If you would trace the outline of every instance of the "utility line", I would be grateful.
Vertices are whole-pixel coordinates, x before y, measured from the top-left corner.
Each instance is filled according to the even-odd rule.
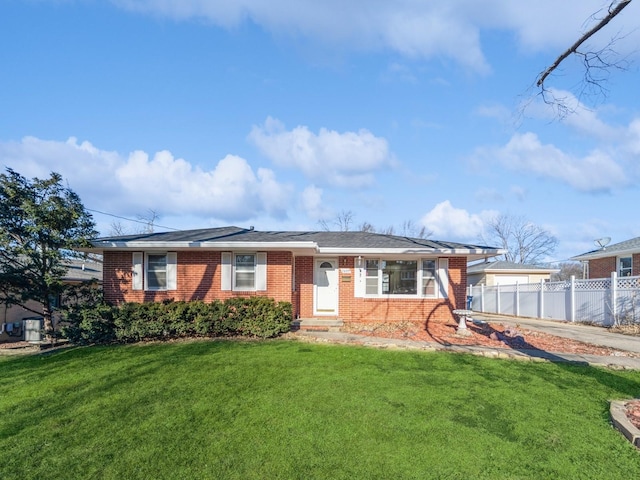
[[[113,214],[89,208],[84,208],[91,212],[97,213],[108,216],[128,221],[143,224],[148,226],[150,222],[146,221],[133,219]],[[153,222],[152,226],[170,230],[179,231],[180,229],[175,228],[161,225],[154,223]]]

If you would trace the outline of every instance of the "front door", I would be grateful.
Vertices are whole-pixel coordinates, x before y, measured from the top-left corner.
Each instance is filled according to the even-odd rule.
[[[337,260],[333,259],[315,259],[314,278],[315,291],[314,300],[314,315],[338,315],[338,279]]]

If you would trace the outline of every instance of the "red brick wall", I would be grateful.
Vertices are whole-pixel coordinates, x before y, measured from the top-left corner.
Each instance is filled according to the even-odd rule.
[[[617,257],[607,257],[591,260],[589,260],[589,275],[588,275],[590,279],[605,278],[609,278],[612,272],[617,272]]]
[[[293,255],[289,252],[267,252],[267,292],[245,292],[221,291],[221,252],[199,251],[177,252],[177,291],[154,291],[132,290],[132,252],[106,252],[103,259],[104,265],[103,285],[106,301],[110,303],[162,301],[166,299],[183,300],[199,300],[209,301],[240,296],[265,295],[280,301],[292,302],[294,315],[306,318],[313,317],[313,279],[314,257],[295,257],[295,288],[292,292]],[[452,310],[466,305],[466,258],[449,257],[449,299],[354,298],[355,280],[355,257],[338,257],[338,268],[350,268],[351,274],[339,272],[339,317],[346,322],[433,321],[447,321],[453,319]]]
[[[589,279],[604,278],[609,278],[612,272],[617,272],[618,266],[617,261],[617,257],[613,256],[614,257],[609,257],[592,260],[589,260]],[[640,276],[640,253],[632,254],[632,276]]]
[[[143,302],[160,301],[168,299],[179,300],[203,300],[208,302],[217,299],[263,295],[271,297],[278,301],[292,302],[292,254],[288,252],[267,252],[267,291],[251,292],[221,291],[221,252],[199,251],[177,252],[177,289],[170,291],[154,291],[132,290],[132,252],[105,252],[103,259],[103,287],[106,301],[113,304],[119,304],[123,302]]]
[[[338,317],[347,322],[370,322],[417,321],[446,321],[454,319],[452,310],[458,308],[464,308],[466,301],[466,258],[449,258],[449,299],[365,298],[354,298],[355,282],[354,268],[355,264],[355,257],[338,257],[338,267],[351,269],[351,274],[338,273],[339,289],[339,298]],[[303,318],[309,318],[314,316],[313,307],[313,270],[314,266],[313,257],[296,257],[296,305],[300,307],[293,310]]]
[[[293,307],[294,316],[298,316],[302,318],[308,318],[313,317],[313,297],[314,293],[313,282],[314,277],[313,273],[314,265],[314,261],[313,257],[296,257],[295,262],[295,291],[294,295],[295,301]]]

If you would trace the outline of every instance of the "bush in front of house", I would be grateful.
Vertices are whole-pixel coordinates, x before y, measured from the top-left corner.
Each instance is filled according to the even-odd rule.
[[[112,306],[103,303],[76,307],[74,311],[67,314],[65,321],[69,324],[62,332],[71,342],[79,344],[118,343],[132,343],[145,340],[162,340],[193,337],[223,337],[238,336],[268,338],[275,337],[290,330],[292,318],[292,305],[287,302],[278,302],[266,297],[250,297],[246,298],[233,298],[223,301],[215,300],[209,304],[199,300],[193,301],[171,301],[144,303],[125,303],[118,307]]]

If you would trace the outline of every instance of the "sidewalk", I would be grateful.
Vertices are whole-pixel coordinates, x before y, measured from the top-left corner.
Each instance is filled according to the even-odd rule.
[[[376,337],[340,332],[297,331],[294,335],[305,341],[358,345],[379,348],[436,351],[446,351],[471,354],[493,358],[507,358],[520,360],[571,363],[619,369],[640,370],[640,358],[621,356],[605,356],[551,352],[540,350],[520,350],[479,346],[459,345],[444,345],[436,342],[432,342]],[[640,338],[612,333],[602,328],[545,320],[527,319],[494,315],[478,314],[473,316],[474,319],[524,326],[529,329],[542,331],[553,335],[636,353],[640,353]]]

